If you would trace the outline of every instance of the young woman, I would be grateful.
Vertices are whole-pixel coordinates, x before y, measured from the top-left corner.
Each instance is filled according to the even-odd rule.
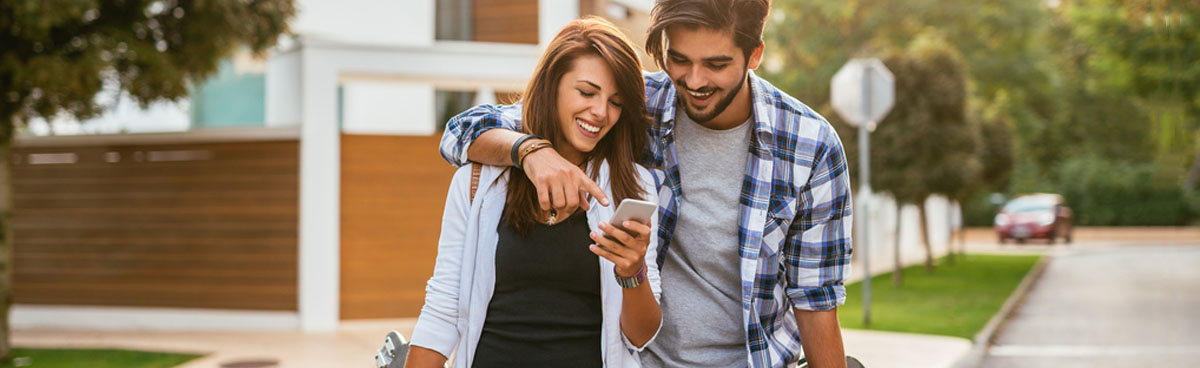
[[[654,181],[647,170],[635,163],[635,155],[645,150],[647,123],[641,67],[632,45],[609,23],[596,17],[569,22],[548,45],[523,96],[523,132],[540,140],[513,154],[517,168],[486,166],[473,172],[475,163],[460,168],[453,178],[445,209],[435,271],[427,286],[426,302],[414,330],[406,367],[442,367],[452,355],[454,367],[638,367],[637,353],[654,338],[661,324],[658,277],[654,265],[656,219],[643,223],[608,224],[616,204],[627,197],[657,203]],[[549,145],[570,162],[584,168],[615,205],[602,207],[593,200],[588,209],[566,214],[541,210],[536,190],[519,167],[522,156]],[[484,108],[484,114],[499,114],[499,110]]]

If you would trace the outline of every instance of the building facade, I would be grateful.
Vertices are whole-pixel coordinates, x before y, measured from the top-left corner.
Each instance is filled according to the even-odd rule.
[[[642,43],[651,0],[408,0],[404,1],[348,0],[344,1],[300,1],[292,36],[262,60],[234,57],[211,82],[198,87],[184,116],[190,119],[188,131],[19,138],[16,144],[14,241],[15,247],[13,326],[22,327],[207,330],[281,330],[332,331],[345,319],[416,317],[423,301],[425,280],[432,274],[444,197],[453,169],[441,160],[436,147],[442,125],[450,116],[478,102],[510,102],[524,86],[543,46],[562,25],[582,15],[598,15],[614,21],[635,43]]]

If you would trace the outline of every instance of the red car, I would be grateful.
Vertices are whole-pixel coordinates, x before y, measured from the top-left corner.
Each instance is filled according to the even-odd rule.
[[[1066,243],[1072,242],[1073,222],[1072,211],[1064,202],[1059,194],[1042,194],[1021,195],[1011,200],[1000,209],[994,220],[994,228],[1001,244],[1012,238],[1021,244],[1028,239],[1047,239],[1049,243],[1054,243],[1056,239],[1062,237]]]

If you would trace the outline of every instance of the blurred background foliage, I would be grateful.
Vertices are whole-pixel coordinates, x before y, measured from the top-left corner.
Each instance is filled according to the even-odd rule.
[[[1014,195],[1033,192],[1056,192],[1065,196],[1080,225],[1186,225],[1200,219],[1200,45],[1200,0],[982,0],[978,1],[892,0],[857,1],[775,0],[764,38],[768,48],[761,74],[832,121],[847,148],[849,162],[857,163],[857,131],[842,122],[829,103],[830,79],[850,57],[879,57],[897,76],[896,106],[872,135],[872,187],[911,204],[933,193],[961,200],[968,225],[989,226],[997,207],[988,198],[991,193]]]

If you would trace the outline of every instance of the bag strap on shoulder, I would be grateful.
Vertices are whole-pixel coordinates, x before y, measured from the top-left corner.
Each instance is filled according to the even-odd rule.
[[[474,198],[478,187],[479,181],[481,175],[482,165],[477,163],[471,163],[472,165],[471,185],[470,186],[469,203],[473,203]]]

